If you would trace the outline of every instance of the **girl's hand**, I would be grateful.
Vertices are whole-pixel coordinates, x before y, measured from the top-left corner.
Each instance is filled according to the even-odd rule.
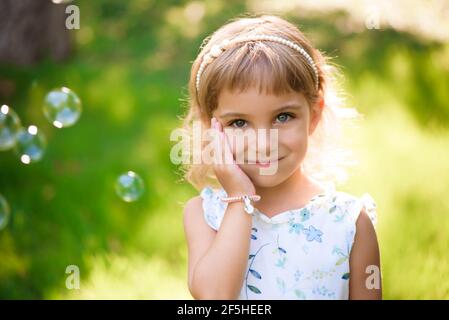
[[[214,139],[214,166],[213,166],[215,174],[220,183],[226,192],[228,196],[253,195],[256,193],[254,185],[250,179],[242,170],[236,162],[233,156],[230,144],[220,122],[214,117],[211,120],[211,128],[217,130],[218,139]]]

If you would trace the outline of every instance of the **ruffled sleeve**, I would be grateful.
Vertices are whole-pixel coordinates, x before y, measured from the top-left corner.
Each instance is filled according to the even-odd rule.
[[[218,231],[222,221],[227,205],[227,203],[221,201],[220,198],[223,197],[227,197],[226,193],[223,189],[215,190],[208,186],[203,188],[200,194],[203,200],[202,204],[204,217],[208,225],[214,230]]]
[[[350,252],[355,239],[356,229],[356,224],[362,208],[364,208],[374,227],[376,230],[377,224],[377,208],[375,200],[367,193],[365,193],[359,198],[355,198],[350,208],[348,223],[349,223],[348,238],[348,251]]]

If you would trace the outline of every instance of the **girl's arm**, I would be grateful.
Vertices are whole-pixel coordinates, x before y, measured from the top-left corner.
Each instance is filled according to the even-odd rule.
[[[184,210],[184,229],[188,246],[188,285],[191,295],[196,299],[237,299],[243,282],[248,260],[252,219],[244,210],[243,203],[239,202],[228,203],[220,228],[218,232],[210,228],[205,221],[203,214],[202,201],[201,197],[197,196],[188,201]]]
[[[243,202],[233,202],[228,204],[218,232],[211,229],[207,224],[203,216],[202,199],[198,196],[188,201],[184,210],[184,226],[186,238],[188,244],[189,268],[189,289],[194,299],[237,299],[244,280],[244,276],[248,262],[252,221],[252,216],[245,213]],[[213,144],[214,155],[213,168],[217,179],[226,192],[228,196],[255,195],[255,188],[252,182],[235,161],[234,154],[221,123],[213,117],[211,121],[211,126],[216,134]]]
[[[356,223],[356,233],[350,256],[350,271],[349,294],[349,299],[354,300],[358,299],[373,300],[378,300],[382,299],[381,275],[380,270],[380,259],[378,243],[374,227],[367,213],[362,209]]]

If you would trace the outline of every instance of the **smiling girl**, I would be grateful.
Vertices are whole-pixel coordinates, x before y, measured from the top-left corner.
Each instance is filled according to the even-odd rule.
[[[188,288],[195,299],[381,299],[380,257],[375,229],[376,205],[368,194],[358,197],[336,190],[334,181],[338,180],[344,158],[339,151],[339,112],[332,85],[334,69],[329,65],[324,57],[293,24],[279,17],[264,15],[236,19],[223,26],[207,39],[191,69],[189,111],[185,119],[185,128],[190,129],[195,121],[214,133],[213,163],[188,164],[185,176],[188,181],[199,190],[199,195],[189,200],[184,207],[184,226],[188,249]],[[235,141],[245,135],[250,138],[239,144]],[[263,174],[261,169],[271,169],[270,174]],[[202,143],[203,152],[207,147]],[[276,139],[271,139],[274,131]]]

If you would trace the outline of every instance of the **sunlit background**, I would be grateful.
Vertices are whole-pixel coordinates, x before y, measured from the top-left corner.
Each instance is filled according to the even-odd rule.
[[[449,1],[279,1],[243,1],[221,0],[201,1],[109,0],[83,1],[3,0],[0,5],[0,103],[16,113],[23,127],[35,126],[45,137],[46,148],[40,161],[24,158],[13,150],[0,151],[0,193],[10,212],[8,220],[0,230],[0,298],[65,299],[135,298],[140,299],[191,299],[187,286],[187,253],[182,224],[183,203],[198,192],[183,182],[175,164],[170,162],[170,132],[180,125],[190,68],[203,39],[229,19],[245,13],[269,13],[281,15],[298,25],[318,48],[333,58],[345,74],[343,85],[348,95],[347,104],[366,115],[356,137],[355,149],[360,162],[340,189],[358,195],[369,192],[377,202],[384,295],[385,299],[449,299],[449,160]],[[51,90],[63,87],[73,90],[82,102],[82,111],[76,123],[59,129],[44,113],[44,99]],[[134,181],[143,193],[134,202],[121,195],[116,182],[122,174],[143,179]],[[67,31],[64,26],[67,5],[79,6],[81,28]],[[80,271],[80,288],[68,289],[66,267],[75,265]]]

